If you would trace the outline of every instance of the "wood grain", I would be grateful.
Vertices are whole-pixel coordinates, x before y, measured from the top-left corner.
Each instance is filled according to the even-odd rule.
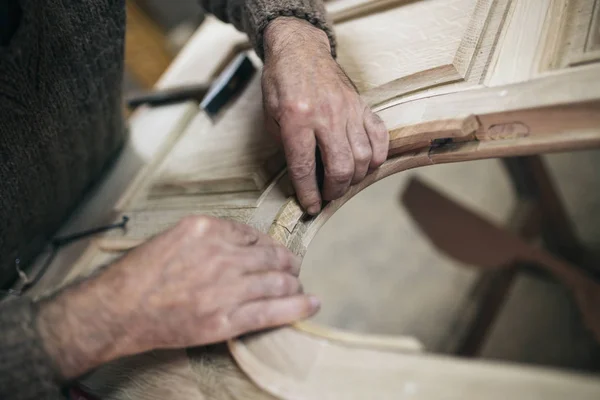
[[[325,4],[326,10],[331,21],[337,24],[362,17],[394,7],[397,7],[415,0],[335,0],[333,1],[327,1]]]
[[[215,123],[205,113],[199,113],[194,119],[165,159],[159,166],[151,184],[149,197],[162,197],[182,195],[189,196],[211,193],[220,193],[262,190],[269,181],[283,168],[284,160],[280,148],[265,129],[263,117],[260,73],[257,73],[241,95],[223,114]]]
[[[503,12],[502,8],[495,8],[493,0],[453,0],[449,1],[423,1],[403,3],[397,7],[335,25],[338,44],[338,61],[370,104],[374,106],[403,94],[435,85],[464,80],[468,76],[476,58],[490,55],[491,49],[483,39],[487,27],[498,28],[494,14]],[[419,80],[419,78],[433,76],[438,79]]]
[[[566,28],[568,21],[568,17],[572,7],[572,2],[569,0],[552,0],[548,10],[548,14],[545,19],[543,30],[541,35],[543,44],[539,47],[535,62],[537,66],[537,72],[541,72],[556,69],[560,66],[560,55],[566,33]]]
[[[595,22],[599,18],[594,13],[599,0],[569,0],[565,15],[562,38],[560,42],[557,57],[558,61],[555,62],[556,68],[566,68],[574,65],[581,64],[581,60],[587,58],[585,54],[589,52],[593,53],[592,49],[587,48],[587,43]]]
[[[577,393],[577,399],[596,399],[600,393],[600,381],[594,376],[559,373],[554,371],[429,355],[385,352],[364,347],[352,347],[333,340],[325,340],[292,328],[283,328],[279,330],[247,337],[243,340],[230,342],[230,349],[238,364],[257,385],[283,399],[355,399],[378,398],[382,399],[403,398],[433,399],[446,398],[497,399],[529,399],[533,398],[556,399],[566,399]]]
[[[125,230],[112,230],[103,236],[114,239],[147,239],[174,226],[186,216],[198,215],[202,215],[215,217],[232,220],[244,223],[248,221],[253,212],[253,208],[233,208],[231,209],[219,207],[198,207],[193,209],[157,210],[130,210],[117,217],[116,220],[121,221],[125,214],[129,219]]]
[[[535,61],[538,50],[543,43],[542,35],[551,0],[538,0],[536,1],[513,1],[508,23],[499,42],[497,51],[485,81],[485,85],[492,86],[504,85],[527,80],[535,76],[537,69]]]
[[[479,122],[475,116],[471,116],[447,120],[439,120],[427,122],[399,128],[391,130],[390,138],[389,155],[393,155],[430,146],[434,140],[439,139],[450,140],[454,142],[474,139],[476,131],[480,128]]]
[[[594,2],[594,8],[592,12],[589,30],[588,31],[586,43],[585,48],[586,52],[596,51],[600,50],[600,1],[596,0]]]

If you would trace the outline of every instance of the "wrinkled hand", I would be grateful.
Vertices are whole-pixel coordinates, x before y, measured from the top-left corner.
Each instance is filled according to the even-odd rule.
[[[188,217],[173,228],[138,247],[94,277],[61,292],[55,297],[42,301],[39,306],[38,325],[46,350],[57,363],[66,378],[75,377],[100,364],[123,356],[160,348],[186,347],[223,341],[243,333],[286,324],[312,315],[319,308],[316,298],[303,294],[298,277],[300,262],[289,250],[246,225],[208,217]]]
[[[352,184],[360,182],[369,171],[381,165],[386,160],[389,142],[388,132],[380,118],[372,112],[358,94],[353,84],[331,55],[330,44],[324,32],[305,21],[291,17],[279,17],[269,24],[264,33],[265,61],[262,81],[264,105],[267,127],[283,144],[289,173],[301,205],[312,215],[320,211],[322,200],[330,201],[342,196]],[[324,164],[324,181],[322,199],[317,185],[315,154],[318,145]]]

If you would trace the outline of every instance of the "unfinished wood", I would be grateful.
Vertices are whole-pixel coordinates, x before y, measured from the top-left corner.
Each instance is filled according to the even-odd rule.
[[[469,140],[474,138],[476,131],[480,128],[479,121],[472,115],[465,117],[447,120],[437,120],[394,129],[390,135],[390,144],[388,154],[393,155],[430,146],[437,139],[452,140],[453,142]]]
[[[414,353],[423,351],[425,346],[416,338],[409,336],[398,336],[369,334],[369,335],[353,333],[328,327],[324,327],[307,321],[303,321],[294,324],[294,329],[319,337],[326,337],[344,344],[349,347],[368,347],[376,350]]]
[[[506,399],[529,399],[533,398],[562,399],[575,397],[579,399],[596,399],[600,394],[600,381],[594,376],[560,373],[554,371],[467,360],[460,360],[439,356],[378,351],[365,347],[360,348],[348,346],[334,340],[319,338],[291,328],[283,328],[278,330],[247,337],[243,340],[230,342],[230,350],[240,366],[256,384],[265,390],[283,399],[342,399],[397,398],[437,399],[441,398]]]
[[[340,23],[359,18],[410,2],[415,0],[334,0],[332,1],[326,1],[325,6],[330,20],[334,23]]]
[[[571,4],[573,3],[569,0],[552,0],[549,7],[541,36],[544,44],[540,48],[535,63],[538,66],[536,71],[541,72],[555,69],[559,67],[561,47],[566,33],[566,26],[568,22],[568,16]]]
[[[398,7],[339,24],[335,26],[338,45],[338,61],[371,105],[379,104],[408,91],[405,86],[409,77],[430,74],[437,77],[437,81],[420,81],[421,86],[417,88],[415,83],[410,91],[466,79],[476,58],[489,56],[490,47],[481,47],[488,22],[493,18],[492,13],[503,13],[501,9],[494,8],[494,0],[458,0],[444,1],[430,0],[404,3]]]
[[[202,194],[253,191],[262,190],[271,179],[283,168],[284,160],[280,147],[266,131],[263,118],[260,73],[257,73],[241,95],[223,114],[215,123],[204,113],[198,114],[161,164],[152,180],[148,196],[153,197],[163,197],[177,195],[193,196]]]
[[[549,69],[558,69],[581,64],[586,60],[590,62],[595,60],[589,54],[594,53],[594,34],[597,30],[599,17],[598,12],[598,0],[566,0],[562,1],[554,0],[559,3],[566,2],[566,7],[560,16],[554,11],[548,22],[548,35],[545,47],[542,52],[551,51],[547,54],[548,62],[545,66],[542,62],[541,67],[542,72],[546,66]],[[587,47],[589,42],[592,47]],[[557,40],[553,44],[552,40]]]
[[[592,63],[599,62],[600,60],[600,50],[597,50],[593,51],[587,52],[577,57],[573,57],[570,61],[570,66],[575,66],[584,65]]]
[[[148,178],[154,171],[158,162],[163,159],[184,131],[187,126],[197,112],[197,107],[195,102],[190,101],[183,104],[182,110],[182,114],[172,127],[166,132],[156,129],[151,129],[147,131],[145,136],[139,146],[146,146],[150,145],[156,147],[153,151],[151,161],[144,165],[137,173],[117,202],[115,206],[115,210],[122,210],[126,208],[135,201],[135,196],[142,195],[142,189],[147,183]],[[157,140],[156,136],[161,138]]]
[[[208,14],[203,22],[156,84],[156,88],[163,89],[190,84],[209,84],[222,71],[228,60],[232,60],[237,54],[237,45],[247,41],[247,36],[230,24],[227,24]]]
[[[504,86],[464,91],[459,93],[442,95],[400,104],[382,110],[378,113],[392,134],[399,127],[437,120],[451,119],[472,114],[478,116],[482,124],[482,131],[488,131],[492,125],[486,125],[482,119],[486,114],[499,114],[519,110],[526,110],[532,108],[541,108],[572,104],[580,104],[597,101],[597,93],[600,93],[600,67],[596,65],[589,65],[558,72],[524,82]],[[560,129],[559,125],[554,127],[545,122],[545,118],[528,121],[530,135],[538,131],[542,134],[549,133],[546,129]],[[586,122],[582,121],[562,121],[560,125],[566,124],[576,126],[581,122]],[[596,118],[597,114],[590,109],[590,118]],[[505,122],[520,122],[517,120]]]
[[[507,25],[499,42],[497,50],[485,81],[485,85],[492,86],[504,85],[516,82],[525,81],[533,77],[537,73],[536,56],[538,50],[543,44],[542,34],[544,30],[546,19],[552,0],[538,0],[534,1],[513,1]]]
[[[153,197],[152,194],[145,193],[140,200],[131,204],[129,210],[147,210],[151,209],[155,210],[162,209],[192,209],[200,207],[213,207],[217,206],[223,208],[242,208],[255,207],[261,196],[262,191],[245,191],[241,192],[221,193],[214,193],[197,195],[163,196]]]
[[[121,221],[124,215],[129,218],[126,229],[122,230],[111,230],[103,236],[115,239],[147,239],[174,226],[186,216],[199,215],[203,215],[231,220],[246,223],[252,214],[253,208],[209,208],[195,207],[197,208],[168,210],[163,209],[157,210],[134,210],[128,211],[118,216],[114,221]]]
[[[591,17],[590,27],[588,32],[587,37],[585,48],[586,52],[591,52],[600,50],[600,1],[596,0],[594,3],[594,8]]]

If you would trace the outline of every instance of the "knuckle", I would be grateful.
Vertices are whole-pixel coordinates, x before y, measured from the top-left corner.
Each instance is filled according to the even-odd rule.
[[[353,175],[354,171],[353,164],[346,162],[342,163],[337,163],[330,167],[327,173],[328,177],[335,183],[344,183],[351,179]]]
[[[264,312],[259,312],[255,313],[252,317],[250,317],[252,320],[251,325],[258,328],[265,327],[269,325],[270,320],[267,313],[263,311]]]
[[[369,163],[373,155],[370,146],[360,145],[361,146],[356,146],[354,153],[355,161],[361,164],[364,164]]]
[[[312,103],[309,99],[300,97],[301,98],[287,99],[283,100],[279,105],[279,112],[280,116],[286,116],[292,118],[305,118],[310,116],[314,112],[314,107]]]
[[[285,275],[281,273],[273,274],[270,279],[271,279],[271,283],[274,290],[272,295],[278,296],[282,295],[287,292],[288,289],[291,285],[289,281]]]
[[[207,216],[201,215],[192,215],[184,217],[181,221],[181,225],[186,231],[195,233],[201,235],[207,232],[213,228],[215,224],[215,220]]]
[[[381,154],[376,154],[372,156],[371,163],[370,163],[372,167],[377,167],[383,164],[385,161],[387,157],[386,153],[384,152],[379,153]]]

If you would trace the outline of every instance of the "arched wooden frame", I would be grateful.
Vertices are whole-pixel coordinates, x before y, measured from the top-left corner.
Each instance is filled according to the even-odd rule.
[[[435,164],[600,147],[600,67],[588,66],[550,75],[530,81],[501,87],[479,89],[425,98],[397,104],[378,112],[390,130],[390,159],[379,169],[339,199],[329,203],[316,218],[307,218],[296,202],[284,171],[265,191],[250,224],[274,237],[301,256],[320,227],[345,203],[363,189],[387,176],[414,168]],[[285,399],[444,398],[500,399],[513,398],[537,398],[552,399],[567,398],[576,391],[579,398],[598,398],[600,394],[600,381],[593,378],[527,368],[471,361],[461,361],[446,357],[418,354],[419,344],[408,339],[397,340],[366,335],[355,335],[305,323],[298,323],[293,326],[239,338],[228,343],[232,355],[244,372],[260,387],[268,392]],[[586,321],[600,339],[600,311]],[[407,126],[403,121],[411,121],[411,115],[421,122]],[[447,143],[438,147],[432,144]]]
[[[248,222],[260,231],[267,232],[301,256],[321,226],[347,201],[366,187],[392,174],[428,165],[481,159],[578,150],[600,147],[600,65],[589,65],[547,74],[529,81],[503,86],[426,96],[401,101],[377,112],[390,130],[390,156],[387,162],[339,199],[329,203],[316,218],[307,218],[298,205],[285,170],[279,174],[263,192]],[[596,399],[600,397],[600,382],[597,377],[542,369],[421,354],[421,344],[413,338],[360,335],[303,322],[290,326],[228,341],[228,347],[236,362],[251,380],[268,393],[284,399],[327,399],[404,398],[432,399],[447,398],[499,399],[514,398],[564,399],[576,394],[577,398]],[[102,240],[102,250],[124,250],[138,245],[143,239],[109,239]],[[595,313],[585,322],[599,337],[600,313]],[[597,296],[590,297],[592,306],[597,304]]]

